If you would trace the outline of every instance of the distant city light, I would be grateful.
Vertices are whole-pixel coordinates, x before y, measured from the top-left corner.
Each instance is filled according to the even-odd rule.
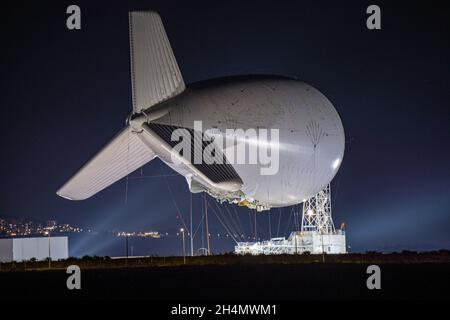
[[[83,229],[66,224],[59,224],[54,220],[49,220],[44,224],[34,221],[30,219],[18,218],[0,218],[0,236],[15,237],[19,237],[37,235],[43,235],[47,236],[51,232],[55,234],[60,233],[79,233],[83,232]]]

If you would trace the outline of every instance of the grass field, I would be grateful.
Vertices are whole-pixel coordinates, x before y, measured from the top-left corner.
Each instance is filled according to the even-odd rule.
[[[446,297],[450,284],[450,256],[447,251],[421,254],[413,253],[389,254],[360,254],[325,256],[325,263],[321,255],[281,256],[260,256],[256,257],[227,255],[188,258],[185,266],[182,257],[157,257],[121,259],[89,258],[52,262],[50,270],[48,262],[2,264],[0,275],[0,288],[8,293],[8,297],[44,299],[45,298],[93,298],[97,299],[112,298],[130,298],[164,300],[243,300],[353,299],[441,299]],[[82,290],[68,290],[66,286],[66,267],[73,264],[80,266]],[[366,273],[367,265],[376,264],[381,267],[381,290],[367,290],[366,279],[370,276]]]

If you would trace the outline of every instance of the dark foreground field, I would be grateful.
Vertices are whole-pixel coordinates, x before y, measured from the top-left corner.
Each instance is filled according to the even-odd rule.
[[[3,264],[0,274],[0,286],[3,293],[7,293],[7,297],[20,299],[27,298],[39,299],[52,298],[131,298],[179,301],[202,300],[287,300],[310,299],[447,299],[450,282],[450,263],[448,254],[424,255],[412,255],[406,259],[404,255],[351,255],[328,257],[322,262],[322,256],[300,257],[277,256],[265,257],[243,257],[225,256],[201,257],[188,260],[184,266],[182,258],[149,258],[122,260],[88,259],[56,262],[52,262],[52,269],[48,271],[48,263]],[[67,276],[65,266],[75,264],[81,266],[81,290],[68,290],[66,286]],[[368,290],[366,286],[367,275],[366,270],[369,264],[378,264],[381,269],[381,290]]]

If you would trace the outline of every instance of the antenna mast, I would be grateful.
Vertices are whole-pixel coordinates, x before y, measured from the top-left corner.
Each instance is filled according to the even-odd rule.
[[[205,220],[206,228],[207,246],[207,255],[209,255],[211,254],[210,243],[209,229],[208,222],[208,209],[207,196],[205,191],[204,195],[205,209]]]

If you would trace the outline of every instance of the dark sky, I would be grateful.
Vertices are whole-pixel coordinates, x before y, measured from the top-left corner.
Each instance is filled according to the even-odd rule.
[[[86,202],[71,202],[56,196],[55,191],[122,127],[131,109],[131,98],[127,11],[135,9],[153,9],[160,13],[186,83],[217,77],[239,74],[269,73],[295,76],[316,87],[332,101],[342,118],[347,140],[345,157],[341,168],[333,183],[334,217],[336,224],[346,221],[348,241],[353,251],[450,248],[450,36],[449,32],[450,10],[444,1],[376,1],[382,11],[382,30],[370,31],[365,28],[367,1],[165,1],[152,1],[58,1],[57,5],[49,1],[12,2],[3,6],[1,17],[1,85],[0,134],[1,155],[0,176],[0,215],[56,220],[99,229],[150,229],[174,231],[181,226],[177,217],[177,206],[187,220],[189,209],[189,192],[183,176],[171,176],[164,178],[134,179],[130,182],[128,205],[124,206],[125,182],[121,181]],[[82,9],[82,31],[66,30],[66,6],[77,3]],[[159,160],[144,167],[144,175],[173,174]],[[268,212],[257,215],[261,237],[268,234]],[[282,210],[281,233],[287,228],[290,207]],[[278,209],[271,212],[272,234],[277,229]],[[211,229],[223,233],[223,228],[212,214]],[[242,222],[249,224],[248,209],[238,209]],[[194,197],[195,220],[200,217],[200,198]]]

